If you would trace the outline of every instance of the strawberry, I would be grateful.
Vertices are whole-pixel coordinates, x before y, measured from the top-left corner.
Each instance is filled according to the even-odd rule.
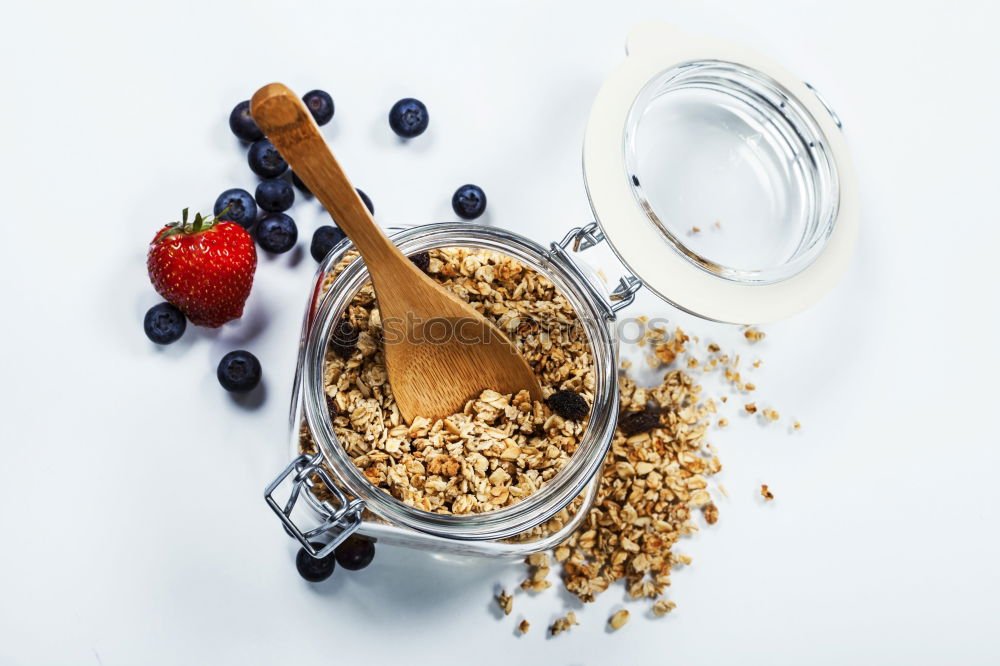
[[[181,221],[168,224],[157,233],[150,245],[147,261],[149,277],[156,291],[167,301],[181,310],[193,324],[215,328],[242,315],[245,302],[249,295],[257,262],[255,244],[249,233],[237,224],[195,214],[194,221],[188,222],[188,209],[184,209]]]

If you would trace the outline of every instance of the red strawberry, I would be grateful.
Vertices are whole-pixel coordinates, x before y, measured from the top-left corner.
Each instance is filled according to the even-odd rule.
[[[257,260],[254,241],[244,228],[232,222],[223,222],[197,214],[192,222],[188,222],[188,210],[184,208],[182,221],[169,224],[159,231],[150,245],[147,262],[150,279],[157,292],[167,301],[180,309],[194,325],[217,327],[242,315],[245,302],[250,293]]]

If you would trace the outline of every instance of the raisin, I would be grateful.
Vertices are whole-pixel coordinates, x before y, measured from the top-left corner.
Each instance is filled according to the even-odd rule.
[[[409,256],[409,259],[419,268],[425,273],[428,271],[430,263],[430,253],[425,251]]]
[[[660,425],[660,416],[659,411],[651,408],[646,408],[645,410],[637,412],[631,412],[620,416],[618,424],[619,428],[625,436],[629,437],[636,434],[646,432]]]
[[[589,407],[583,397],[573,390],[565,389],[553,393],[547,400],[548,405],[560,416],[565,419],[572,420],[581,420],[586,417],[589,411]]]
[[[358,329],[345,317],[335,326],[330,339],[330,347],[332,351],[345,360],[350,358],[356,348],[359,335]]]

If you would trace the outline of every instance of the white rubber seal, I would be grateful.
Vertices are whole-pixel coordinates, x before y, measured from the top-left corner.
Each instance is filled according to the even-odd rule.
[[[635,28],[627,39],[627,58],[607,79],[595,99],[587,126],[583,156],[585,183],[595,216],[613,250],[630,271],[658,296],[684,310],[707,319],[735,323],[761,323],[785,318],[812,305],[840,278],[852,255],[858,231],[858,198],[856,177],[843,135],[830,112],[806,84],[776,63],[740,45],[708,38],[692,37],[665,23],[646,23]],[[727,279],[700,268],[674,249],[665,253],[663,233],[637,204],[625,170],[623,145],[627,119],[634,100],[649,81],[674,65],[699,60],[719,60],[737,63],[764,73],[786,88],[816,121],[827,141],[839,178],[839,208],[832,231],[822,251],[811,264],[790,278],[769,284],[749,284]]]

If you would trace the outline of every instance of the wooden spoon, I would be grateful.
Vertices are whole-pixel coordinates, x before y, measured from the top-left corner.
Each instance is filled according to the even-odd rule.
[[[386,367],[392,391],[402,417],[410,424],[415,417],[442,418],[462,410],[466,402],[488,388],[505,394],[527,389],[535,401],[544,398],[536,376],[508,338],[473,307],[437,283],[404,256],[378,227],[331,152],[306,106],[285,85],[274,83],[257,90],[251,101],[251,112],[259,127],[359,250],[372,278],[383,324]]]

